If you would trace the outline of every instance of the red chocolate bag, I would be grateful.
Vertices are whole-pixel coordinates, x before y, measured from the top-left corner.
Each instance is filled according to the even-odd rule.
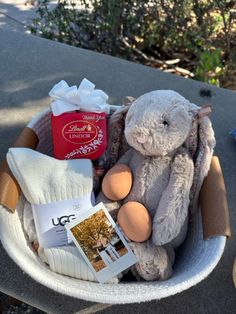
[[[56,84],[49,93],[49,95],[52,99],[51,105],[52,113],[51,119],[54,150],[54,156],[59,159],[70,159],[87,158],[93,160],[101,156],[105,151],[107,144],[107,121],[106,114],[109,114],[112,107],[116,108],[118,107],[108,104],[108,95],[101,90],[95,89],[95,85],[84,77],[78,88],[76,85],[70,86],[63,80]]]
[[[54,150],[54,157],[60,159],[71,159],[88,158],[92,160],[96,159],[104,153],[107,145],[107,115],[103,112],[99,113],[91,112],[68,112],[57,116],[51,115],[52,131]]]

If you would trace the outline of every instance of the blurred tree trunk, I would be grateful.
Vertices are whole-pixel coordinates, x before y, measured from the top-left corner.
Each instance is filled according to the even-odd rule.
[[[122,15],[125,5],[125,1],[121,0],[109,0],[111,1],[107,1],[108,9],[108,21],[111,27],[110,29],[111,31],[112,49],[112,53],[116,55],[117,54],[118,46],[117,44],[122,36],[123,23],[122,19]]]

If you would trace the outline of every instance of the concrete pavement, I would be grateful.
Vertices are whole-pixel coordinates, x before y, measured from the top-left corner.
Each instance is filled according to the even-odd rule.
[[[28,5],[26,0],[1,0],[0,3],[0,12],[10,18],[21,24],[27,24],[29,20],[35,17],[36,5],[36,0],[34,5],[29,2],[31,1],[28,1]]]
[[[27,32],[27,26],[30,22],[31,20],[37,16],[36,12],[37,8],[37,0],[1,0],[0,3],[0,29],[2,28],[6,29],[15,30],[23,32]],[[56,6],[57,0],[51,0],[49,8],[53,8]]]
[[[220,158],[225,177],[229,203],[231,210],[231,218],[232,226],[236,227],[236,195],[235,191],[236,181],[236,143],[227,133],[236,126],[236,93],[204,84],[193,80],[188,80],[147,67],[104,55],[58,43],[7,29],[0,29],[0,36],[0,130],[0,158],[2,159],[8,148],[13,142],[19,132],[35,113],[47,106],[49,102],[48,93],[52,86],[63,78],[70,84],[78,84],[85,76],[110,95],[112,103],[120,103],[123,97],[127,95],[137,96],[154,89],[173,89],[200,106],[210,100],[199,96],[201,88],[210,89],[212,93],[211,101],[214,107],[212,119],[217,141],[216,153]],[[232,280],[232,268],[236,250],[236,242],[232,239],[228,241],[223,258],[211,275],[201,283],[182,293],[166,299],[146,303],[125,305],[98,305],[59,294],[37,283],[24,273],[19,268],[7,255],[1,246],[0,248],[0,291],[9,294],[49,313],[157,313],[165,314],[180,313],[221,313],[230,314],[236,312],[236,303],[235,290]]]

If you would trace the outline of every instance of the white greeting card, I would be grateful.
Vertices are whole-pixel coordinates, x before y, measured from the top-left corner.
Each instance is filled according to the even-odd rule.
[[[36,205],[32,205],[33,214],[37,233],[39,244],[41,247],[46,248],[67,245],[72,242],[71,238],[68,234],[64,224],[73,220],[81,213],[85,211],[89,208],[94,205],[94,195],[92,192],[92,196],[88,195],[82,198],[66,200],[47,204]]]
[[[124,237],[110,215],[106,209],[103,203],[99,203],[99,204],[87,211],[78,215],[76,219],[65,225],[66,229],[70,232],[72,238],[77,247],[99,282],[103,283],[131,266],[138,262],[136,257],[128,245]]]

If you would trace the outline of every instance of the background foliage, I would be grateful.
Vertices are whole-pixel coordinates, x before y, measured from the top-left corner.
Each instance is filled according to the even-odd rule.
[[[38,16],[29,27],[31,32],[47,38],[67,43],[72,45],[105,53],[153,66],[165,71],[175,73],[187,77],[193,77],[199,80],[218,85],[228,85],[230,73],[235,71],[236,31],[236,0],[226,0],[135,0],[79,0],[75,1],[69,0],[58,1],[57,7],[50,11],[48,0],[40,0],[38,10]]]

